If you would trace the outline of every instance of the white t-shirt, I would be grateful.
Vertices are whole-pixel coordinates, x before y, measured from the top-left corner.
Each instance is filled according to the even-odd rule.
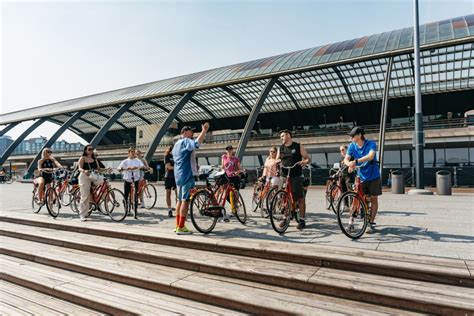
[[[139,169],[135,170],[123,170],[123,179],[128,182],[138,181],[142,179],[142,175],[141,171]],[[138,158],[132,159],[126,158],[128,159],[123,160],[118,167],[118,169],[122,169],[133,168],[135,167],[140,168],[144,167],[144,165]]]

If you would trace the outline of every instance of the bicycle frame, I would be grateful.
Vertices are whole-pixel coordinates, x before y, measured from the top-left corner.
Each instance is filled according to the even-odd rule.
[[[108,191],[109,187],[108,182],[105,178],[104,181],[99,185],[93,188],[91,188],[92,198],[93,202],[98,205],[102,200],[105,195]]]

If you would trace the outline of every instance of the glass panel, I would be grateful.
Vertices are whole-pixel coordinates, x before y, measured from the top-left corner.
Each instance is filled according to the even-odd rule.
[[[384,168],[399,168],[400,166],[400,151],[398,150],[394,151],[385,151],[384,154],[384,159],[383,164]]]
[[[410,151],[412,150],[402,150],[402,166],[403,168],[412,167],[412,162],[410,160]]]
[[[446,161],[446,165],[449,166],[461,166],[468,163],[468,149],[466,148],[447,148],[445,149]]]
[[[313,153],[315,154],[311,154],[311,162],[314,166],[315,165],[320,168],[327,168],[327,164],[326,155],[323,153]]]

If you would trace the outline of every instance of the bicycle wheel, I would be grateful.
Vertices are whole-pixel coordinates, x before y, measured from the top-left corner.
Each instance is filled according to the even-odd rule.
[[[35,187],[32,193],[32,210],[34,213],[38,213],[41,210],[42,204],[40,201],[38,189],[39,188]]]
[[[13,177],[8,176],[6,177],[5,178],[5,183],[8,184],[12,184],[13,182]]]
[[[48,211],[50,215],[54,218],[56,218],[59,214],[62,205],[61,205],[59,197],[54,187],[52,187],[47,189],[45,196],[45,203]]]
[[[151,184],[146,184],[143,189],[142,193],[143,195],[143,199],[145,206],[146,209],[151,209],[155,206],[157,198],[157,192],[155,187]]]
[[[277,233],[282,234],[288,229],[291,219],[291,211],[292,207],[290,198],[288,193],[283,190],[278,190],[275,194],[272,200],[271,207],[269,210],[271,224],[273,228]]]
[[[269,216],[269,211],[271,207],[271,203],[275,194],[278,190],[278,188],[276,187],[272,187],[267,193],[267,194],[265,197],[265,202],[266,208],[261,207],[261,216],[264,218],[268,218]]]
[[[254,188],[252,198],[252,208],[253,212],[256,212],[261,203],[260,201],[260,197],[262,189],[262,187],[261,183],[257,182],[256,183],[254,186]]]
[[[205,190],[198,190],[191,199],[190,204],[190,210],[191,220],[195,228],[200,232],[206,234],[210,233],[214,229],[217,222],[217,217],[213,217],[208,215],[210,214],[205,211],[211,206],[211,201],[212,195],[209,191]]]
[[[335,214],[336,214],[337,204],[342,194],[342,189],[338,185],[334,185],[331,187],[330,196],[330,207]]]
[[[341,196],[337,205],[337,216],[339,225],[343,233],[348,237],[352,239],[356,239],[361,237],[364,234],[368,224],[368,220],[366,205],[362,198],[355,192],[346,192]]]
[[[79,188],[76,188],[71,194],[72,197],[71,200],[70,206],[72,211],[77,214],[79,213],[79,206],[81,197]]]
[[[123,221],[127,214],[128,204],[124,195],[120,190],[114,188],[109,190],[106,195],[104,199],[105,209],[112,220],[119,222]]]
[[[59,193],[59,195],[60,203],[64,206],[68,206],[71,204],[72,200],[72,198],[71,185],[68,184],[66,188]]]
[[[233,192],[233,200],[234,210],[231,210],[232,214],[236,216],[236,217],[240,223],[245,225],[247,217],[246,211],[246,207],[242,196],[241,195],[239,191],[235,190]]]

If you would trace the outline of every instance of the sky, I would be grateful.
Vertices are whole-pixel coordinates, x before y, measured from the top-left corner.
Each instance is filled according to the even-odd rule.
[[[225,0],[165,1],[0,1],[0,114],[88,95],[228,65],[406,27],[413,25],[413,0],[347,0],[229,1]],[[419,0],[420,24],[474,13],[474,0]],[[29,136],[51,136],[57,125],[46,123]],[[6,134],[16,138],[28,125],[22,123]],[[70,141],[84,141],[71,132],[67,132],[60,138]]]

